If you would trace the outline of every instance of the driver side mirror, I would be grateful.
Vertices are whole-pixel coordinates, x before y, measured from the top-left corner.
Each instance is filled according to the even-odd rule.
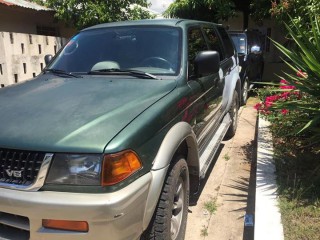
[[[220,66],[220,56],[218,52],[216,51],[201,51],[196,55],[194,65],[195,63],[195,73],[196,77],[201,77],[205,76],[219,72]]]
[[[45,55],[44,60],[46,65],[48,65],[51,61],[53,57],[51,54],[47,54],[49,55]]]
[[[260,54],[261,53],[261,49],[260,46],[256,45],[255,45],[251,47],[251,53],[256,54]]]

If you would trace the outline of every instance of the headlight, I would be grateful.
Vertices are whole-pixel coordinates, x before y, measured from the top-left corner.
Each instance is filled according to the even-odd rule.
[[[124,180],[142,168],[142,164],[137,154],[131,150],[127,150],[119,153],[102,155],[98,154],[87,155],[77,154],[55,154],[55,155],[46,180],[46,184],[58,184],[90,186],[108,186],[116,184]]]
[[[55,154],[52,165],[45,183],[52,184],[90,185],[100,185],[101,162],[102,155],[91,155],[69,154]]]

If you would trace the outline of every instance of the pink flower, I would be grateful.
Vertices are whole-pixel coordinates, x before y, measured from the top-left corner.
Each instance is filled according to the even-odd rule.
[[[299,70],[297,73],[297,76],[301,78],[307,78],[307,73],[302,71],[303,70]]]
[[[265,115],[270,115],[272,113],[270,111],[266,110],[262,110],[261,113]]]
[[[295,89],[295,86],[285,85],[284,86],[280,86],[281,89]]]
[[[288,114],[289,110],[285,109],[282,109],[281,112],[282,115],[284,115]]]
[[[266,100],[264,101],[269,102],[273,102],[278,100],[279,98],[279,96],[277,95],[274,95],[266,97]]]
[[[255,109],[259,111],[261,109],[262,105],[262,103],[258,103],[254,106],[254,110]]]
[[[290,95],[290,92],[284,92],[281,94],[281,98],[286,100]]]
[[[266,108],[268,108],[272,106],[273,102],[266,101],[265,104]]]
[[[295,87],[287,84],[289,84],[289,82],[284,79],[281,79],[280,81],[281,87],[280,85],[280,89],[295,89]]]

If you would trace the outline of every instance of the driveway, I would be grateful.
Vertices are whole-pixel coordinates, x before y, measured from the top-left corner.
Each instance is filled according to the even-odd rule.
[[[254,214],[254,209],[256,146],[256,125],[257,115],[256,111],[253,107],[257,100],[254,98],[249,98],[247,105],[240,108],[239,113],[239,125],[235,136],[231,139],[222,143],[209,172],[201,184],[201,189],[198,195],[191,198],[190,203],[189,211],[186,235],[186,240],[206,239],[207,240],[253,240],[253,226],[244,226],[244,216],[247,214]]]

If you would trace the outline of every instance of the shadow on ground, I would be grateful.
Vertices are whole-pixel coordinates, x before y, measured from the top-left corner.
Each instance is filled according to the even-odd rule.
[[[223,148],[224,148],[224,144],[222,143],[221,143],[212,161],[212,162],[209,167],[205,177],[204,179],[200,180],[200,184],[199,189],[197,193],[193,195],[190,195],[189,204],[190,206],[194,206],[198,204],[197,203],[202,192],[214,167],[216,162],[220,155]]]

